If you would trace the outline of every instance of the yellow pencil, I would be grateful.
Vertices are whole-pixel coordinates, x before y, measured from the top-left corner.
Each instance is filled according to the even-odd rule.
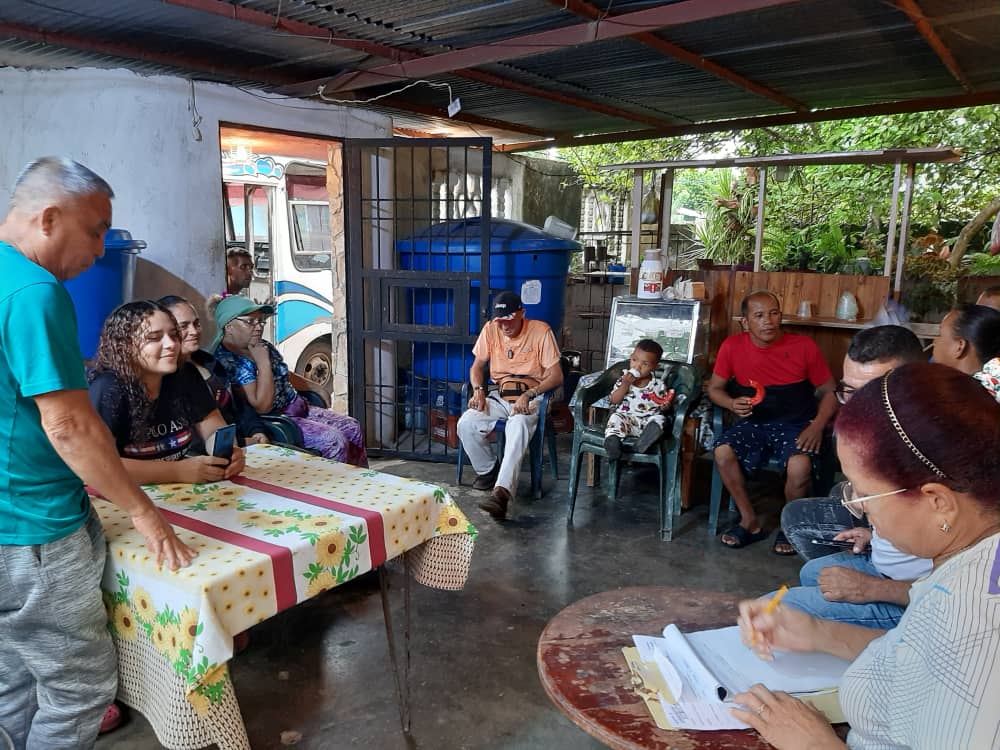
[[[768,603],[765,608],[763,614],[772,614],[788,590],[788,586],[783,584],[779,589],[775,595]],[[758,632],[754,631],[752,642],[755,643],[759,640]]]
[[[776,608],[789,589],[787,585],[782,585],[774,596],[765,607],[764,614],[771,614]]]

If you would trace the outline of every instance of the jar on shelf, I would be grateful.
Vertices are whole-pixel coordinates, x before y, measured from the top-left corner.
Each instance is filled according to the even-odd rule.
[[[639,267],[638,284],[638,297],[648,299],[660,299],[663,291],[663,264],[661,258],[661,250],[657,248],[645,250],[643,261]]]

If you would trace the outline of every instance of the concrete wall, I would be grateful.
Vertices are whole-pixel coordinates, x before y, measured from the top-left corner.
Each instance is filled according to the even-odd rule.
[[[0,71],[0,110],[3,114],[3,146],[0,150],[0,214],[5,213],[14,179],[25,162],[42,155],[65,155],[87,165],[110,182],[118,195],[113,203],[115,225],[148,242],[136,279],[136,296],[157,296],[170,292],[210,294],[224,288],[224,245],[219,134],[219,122],[280,129],[327,137],[385,137],[391,133],[391,119],[360,109],[339,108],[300,100],[264,100],[266,96],[223,85],[160,76],[146,77],[122,70],[27,71],[3,67]],[[195,133],[192,103],[201,119]]]
[[[520,198],[521,204],[521,221],[541,227],[548,216],[554,215],[571,225],[578,227],[580,222],[582,195],[582,188],[571,166],[563,162],[537,158],[515,157],[503,157],[512,160],[516,158],[523,166],[523,194]]]

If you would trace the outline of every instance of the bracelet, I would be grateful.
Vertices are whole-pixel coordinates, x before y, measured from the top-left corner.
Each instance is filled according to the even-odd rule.
[[[486,391],[487,387],[484,385],[478,385],[472,388],[476,391]]]

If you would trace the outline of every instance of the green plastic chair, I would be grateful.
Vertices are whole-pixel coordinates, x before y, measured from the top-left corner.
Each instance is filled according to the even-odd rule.
[[[698,368],[692,364],[663,360],[657,372],[668,387],[675,390],[674,412],[673,421],[666,424],[663,436],[647,454],[634,452],[635,438],[627,438],[623,443],[621,459],[609,462],[607,493],[612,502],[616,499],[621,473],[621,467],[624,462],[656,464],[659,472],[659,536],[662,541],[672,540],[674,516],[680,514],[681,463],[679,459],[684,423],[702,396],[702,377]],[[574,418],[574,435],[569,482],[569,505],[568,524],[572,523],[583,455],[588,452],[596,457],[599,478],[599,460],[608,458],[604,446],[604,420],[593,424],[587,424],[587,414],[591,407],[611,409],[607,399],[617,380],[628,366],[628,360],[617,363],[603,372],[593,373],[582,378],[570,403]]]

